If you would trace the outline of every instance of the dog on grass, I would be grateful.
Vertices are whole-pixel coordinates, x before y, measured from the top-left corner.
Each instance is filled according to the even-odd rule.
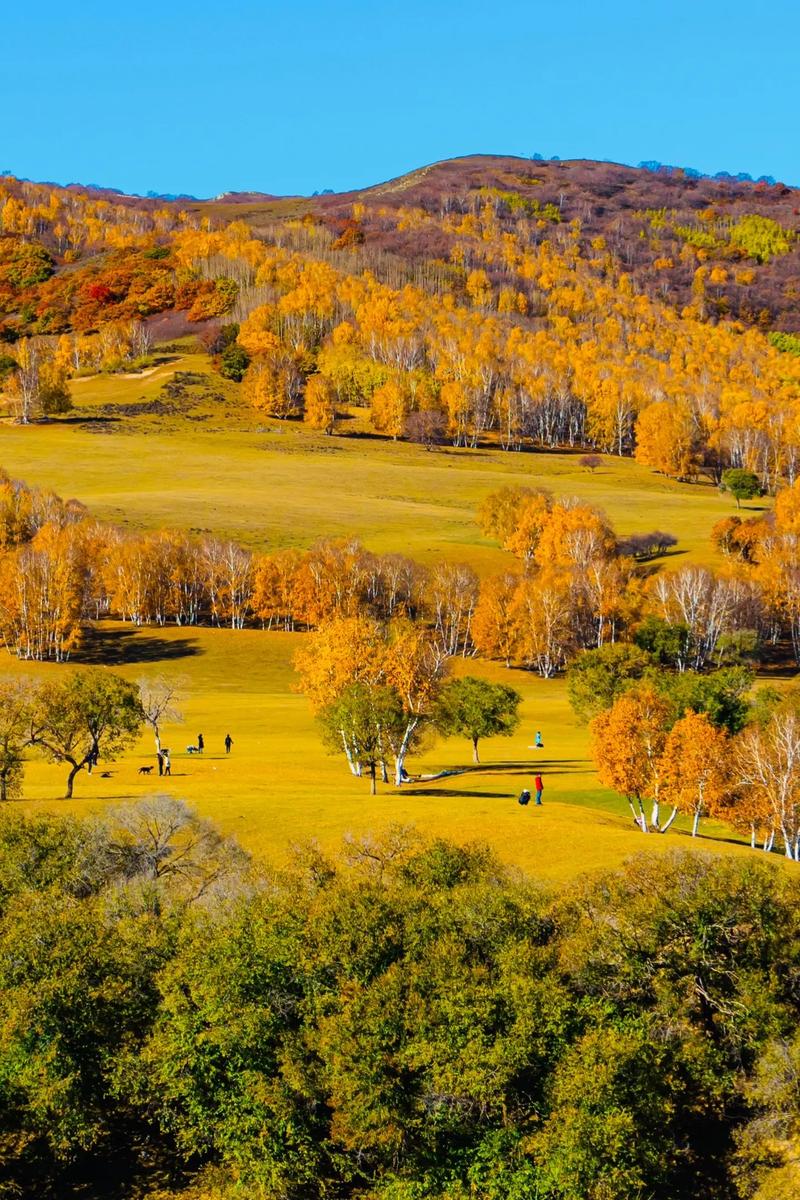
[[[152,765],[148,766],[141,766],[138,770],[138,775],[149,775],[153,769]]]

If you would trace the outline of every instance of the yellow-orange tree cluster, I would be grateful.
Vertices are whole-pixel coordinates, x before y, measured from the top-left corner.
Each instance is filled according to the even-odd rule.
[[[655,470],[684,479],[732,465],[756,472],[767,489],[795,479],[800,451],[800,356],[779,351],[762,332],[730,321],[710,323],[707,295],[716,285],[713,271],[688,241],[687,253],[698,257],[690,303],[678,312],[664,300],[638,292],[601,237],[586,243],[577,220],[563,225],[553,206],[515,208],[487,193],[467,212],[379,211],[375,220],[394,222],[410,236],[438,238],[448,253],[414,284],[397,282],[397,262],[385,262],[355,237],[335,240],[313,217],[276,223],[258,237],[241,221],[217,230],[174,205],[102,199],[81,193],[5,179],[0,188],[0,315],[9,314],[11,332],[79,335],[70,349],[79,370],[120,359],[113,346],[121,324],[172,308],[185,308],[193,321],[230,314],[240,323],[239,346],[251,360],[243,381],[244,396],[255,408],[283,418],[304,412],[311,426],[333,433],[338,406],[368,405],[375,431],[394,438],[440,427],[457,446],[474,446],[487,437],[504,447],[586,445],[635,456]],[[364,205],[355,205],[351,225],[357,233],[365,219]],[[97,345],[109,325],[112,347]],[[90,261],[89,251],[104,250],[103,261]],[[87,264],[70,268],[84,254]]]
[[[24,658],[63,660],[76,645],[85,620],[111,616],[138,624],[213,624],[238,629],[249,623],[283,631],[317,626],[334,617],[367,614],[384,621],[403,616],[429,624],[444,654],[466,654],[472,650],[471,626],[478,588],[477,577],[468,566],[444,563],[428,571],[402,555],[374,555],[352,540],[322,542],[308,551],[290,550],[255,555],[231,541],[192,538],[175,530],[137,535],[91,520],[80,505],[25,486],[4,476],[0,480],[0,632],[8,649]]]
[[[590,506],[532,489],[503,489],[488,496],[478,516],[482,529],[516,557],[518,566],[479,580],[470,566],[443,561],[429,570],[400,554],[372,554],[353,539],[321,542],[307,551],[288,549],[254,554],[231,540],[193,537],[175,530],[135,534],[92,520],[81,506],[4,478],[0,478],[0,632],[7,648],[24,657],[63,659],[76,644],[84,621],[112,616],[138,624],[210,624],[238,629],[250,624],[287,631],[317,627],[336,616],[368,615],[384,622],[400,616],[429,625],[446,655],[479,653],[553,676],[581,650],[634,638],[675,668],[702,670],[790,636],[800,657],[800,483],[779,493],[774,517],[750,523],[733,518],[719,524],[715,535],[729,557],[719,573],[697,565],[651,573],[618,542],[605,516]]]
[[[718,575],[706,568],[688,566],[646,578],[636,561],[624,553],[602,513],[578,501],[555,501],[546,493],[529,489],[504,489],[488,496],[478,516],[483,529],[521,560],[521,569],[483,579],[472,625],[472,635],[479,653],[535,669],[546,678],[560,669],[579,651],[648,632],[667,661],[679,668],[703,669],[736,641],[736,635],[751,633],[755,641],[776,635],[758,582],[733,569]]]
[[[499,229],[488,212],[459,228],[460,257],[487,264],[468,273],[464,287],[429,292],[416,286],[390,287],[368,272],[356,275],[307,251],[256,240],[242,223],[216,232],[186,229],[175,236],[176,257],[196,272],[230,276],[239,288],[240,344],[253,359],[244,381],[245,396],[258,408],[282,417],[301,412],[306,381],[312,381],[309,417],[319,428],[333,429],[335,403],[369,405],[375,430],[397,438],[407,430],[411,413],[436,411],[443,417],[448,435],[456,445],[473,446],[488,435],[507,448],[585,444],[620,453],[634,452],[643,463],[680,479],[732,465],[755,471],[767,488],[795,478],[800,447],[800,359],[777,350],[759,330],[705,322],[700,298],[705,278],[699,271],[696,303],[678,313],[665,304],[636,292],[603,245],[589,259],[580,252],[578,229],[564,230],[560,245]],[[514,286],[498,289],[490,282],[500,271]],[[329,384],[321,407],[322,379]]]
[[[626,692],[592,722],[593,755],[601,781],[627,798],[635,821],[644,832],[666,832],[680,812],[691,818],[693,836],[703,815],[728,822],[749,836],[751,846],[768,852],[779,842],[787,858],[800,862],[800,714],[796,696],[772,700],[771,709],[733,736],[713,723],[709,715],[688,710],[678,721],[668,698],[650,685],[639,685]],[[663,805],[671,809],[665,821],[660,819]]]

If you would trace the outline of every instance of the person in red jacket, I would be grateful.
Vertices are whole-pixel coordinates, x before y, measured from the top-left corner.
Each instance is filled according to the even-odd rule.
[[[535,794],[536,798],[535,803],[540,806],[542,805],[543,783],[541,775],[537,774],[534,781]]]

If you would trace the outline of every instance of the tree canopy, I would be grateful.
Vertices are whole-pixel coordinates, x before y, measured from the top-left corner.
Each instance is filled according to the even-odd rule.
[[[184,808],[158,800],[91,820],[0,811],[0,1002],[0,1134],[3,1146],[3,1185],[12,1194],[105,1196],[104,1171],[112,1164],[121,1197],[185,1195],[319,1200],[344,1191],[356,1200],[458,1200],[474,1194],[494,1200],[628,1199],[637,1192],[677,1200],[693,1194],[728,1200],[742,1194],[779,1196],[794,1167],[798,945],[799,881],[767,863],[680,853],[634,858],[618,870],[553,893],[501,867],[486,848],[427,840],[397,827],[382,837],[351,838],[338,858],[306,846],[282,871],[262,873]]]
[[[478,747],[479,739],[497,736],[510,737],[518,727],[520,719],[518,711],[522,698],[516,690],[506,685],[493,683],[473,676],[465,676],[448,681],[440,691],[436,704],[433,721],[441,733],[469,738],[472,743],[474,762],[479,763]]]

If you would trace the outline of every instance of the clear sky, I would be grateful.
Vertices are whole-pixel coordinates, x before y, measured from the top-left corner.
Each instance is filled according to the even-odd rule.
[[[461,0],[457,3],[367,0],[226,0],[37,0],[37,4],[2,4],[0,168],[37,180],[106,184],[130,191],[186,192],[205,197],[226,190],[257,190],[282,194],[364,186],[445,157],[477,152],[609,159],[631,163],[652,159],[707,171],[745,171],[799,184],[797,1],[691,0],[572,0]]]

